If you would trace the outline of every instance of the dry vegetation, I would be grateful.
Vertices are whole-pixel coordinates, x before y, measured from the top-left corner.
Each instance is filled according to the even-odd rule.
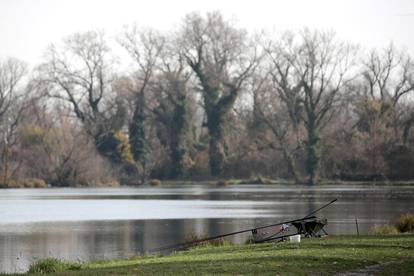
[[[374,227],[371,231],[374,234],[384,235],[387,234],[410,233],[414,233],[414,215],[412,214],[403,214],[396,218],[393,224],[394,225],[382,225]]]

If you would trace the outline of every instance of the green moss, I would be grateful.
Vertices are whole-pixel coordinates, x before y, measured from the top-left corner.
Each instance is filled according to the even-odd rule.
[[[97,148],[100,153],[108,158],[114,163],[119,164],[129,164],[133,163],[133,156],[130,145],[128,140],[124,134],[118,131],[117,132],[113,131],[103,131],[95,137]]]
[[[122,161],[127,162],[129,163],[134,161],[131,149],[128,139],[124,134],[118,131],[114,133],[114,137],[118,142],[118,144],[116,148],[117,153]]]
[[[134,113],[132,121],[129,126],[129,142],[131,146],[132,156],[133,154],[133,159],[137,162],[141,163],[144,167],[146,162],[148,151],[148,142],[146,138],[145,127],[144,128],[145,122],[145,117],[144,110],[143,106],[145,106],[143,94],[139,96],[140,100],[136,109]]]

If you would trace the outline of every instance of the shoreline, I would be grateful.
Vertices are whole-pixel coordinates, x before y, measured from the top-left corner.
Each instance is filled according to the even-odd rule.
[[[372,186],[385,186],[383,187],[391,186],[414,186],[414,180],[404,181],[351,181],[329,180],[322,180],[315,185],[311,185],[304,183],[295,183],[295,181],[270,179],[266,178],[267,179],[258,181],[254,179],[228,179],[206,180],[156,180],[160,183],[156,185],[149,183],[137,185],[113,185],[113,183],[107,185],[73,186],[53,186],[49,185],[35,186],[27,186],[27,185],[8,187],[0,186],[0,190],[5,189],[34,189],[57,188],[55,189],[64,188],[77,188],[81,189],[86,188],[114,188],[125,187],[129,188],[150,187],[165,187],[182,185],[187,186],[194,185],[224,187],[231,186],[255,185],[274,186],[283,185],[295,187],[313,187],[335,185],[339,186],[344,185],[352,185],[357,186],[361,185]]]

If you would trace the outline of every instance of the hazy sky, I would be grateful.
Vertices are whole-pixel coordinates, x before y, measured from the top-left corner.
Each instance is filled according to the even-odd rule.
[[[122,29],[123,25],[136,22],[140,25],[151,26],[164,30],[168,30],[179,24],[185,14],[194,11],[204,12],[214,10],[219,10],[228,18],[236,19],[238,25],[253,30],[264,28],[271,30],[299,29],[305,27],[335,30],[339,37],[357,43],[366,48],[386,46],[391,40],[399,47],[408,49],[410,53],[414,55],[414,0],[252,0],[248,1],[240,0],[134,0],[0,0],[0,58],[11,56],[17,57],[27,61],[32,65],[39,60],[45,48],[49,43],[59,41],[62,37],[78,31],[83,31],[97,28],[106,30],[109,35],[113,35]]]

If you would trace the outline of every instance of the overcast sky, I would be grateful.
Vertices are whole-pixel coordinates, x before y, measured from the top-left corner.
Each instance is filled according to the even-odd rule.
[[[228,18],[235,19],[238,25],[255,31],[264,28],[268,30],[284,30],[289,29],[296,30],[305,27],[335,30],[339,37],[359,44],[364,48],[384,47],[392,40],[398,47],[408,49],[409,53],[414,54],[414,0],[252,0],[248,1],[240,0],[144,0],[0,0],[0,58],[12,56],[25,60],[32,65],[39,61],[46,46],[50,43],[59,41],[63,37],[75,32],[93,29],[104,29],[110,36],[123,29],[123,25],[136,22],[140,25],[149,26],[165,30],[170,29],[178,25],[185,14],[194,11],[205,12],[213,10],[219,10]]]

